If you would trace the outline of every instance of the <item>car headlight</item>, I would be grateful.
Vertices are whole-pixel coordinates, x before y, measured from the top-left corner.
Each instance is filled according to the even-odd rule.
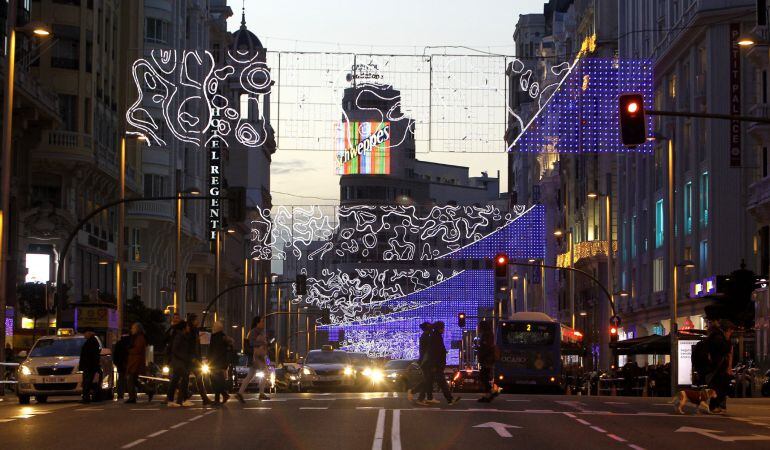
[[[170,372],[170,367],[168,366],[163,366],[161,370],[163,375],[168,375]]]
[[[259,372],[255,372],[257,373],[255,374],[257,378],[261,378],[260,379],[265,377],[265,375],[263,371],[257,371]]]
[[[353,375],[354,371],[351,366],[346,366],[348,367],[345,367],[343,372],[345,376],[349,376]]]
[[[275,372],[271,373],[269,379],[270,379],[270,383],[274,385],[275,383]]]
[[[19,367],[22,375],[27,376],[32,375],[32,372],[30,368],[26,366],[23,365]]]
[[[210,368],[208,364],[206,363],[205,363],[201,365],[201,370],[202,374],[207,374],[210,372]]]
[[[295,375],[290,375],[289,378],[290,381],[296,381],[298,377]]]
[[[302,373],[305,375],[312,375],[312,371],[309,368],[305,367],[304,369],[303,367]]]
[[[385,376],[384,372],[381,370],[376,368],[369,371],[369,377],[373,383],[378,383],[384,380]]]
[[[389,378],[396,378],[398,375],[395,373],[391,373],[386,376]]]
[[[372,371],[371,369],[367,367],[362,372],[363,375],[369,377],[371,375]]]

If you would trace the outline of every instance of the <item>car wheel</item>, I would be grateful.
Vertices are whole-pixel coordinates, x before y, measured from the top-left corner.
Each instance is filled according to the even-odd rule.
[[[39,403],[46,403],[48,398],[48,396],[46,395],[36,395],[35,398],[36,402]]]
[[[20,395],[18,396],[19,404],[26,405],[30,403],[30,396],[28,395]]]

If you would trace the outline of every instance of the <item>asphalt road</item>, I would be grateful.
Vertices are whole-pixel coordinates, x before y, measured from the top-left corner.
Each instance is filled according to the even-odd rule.
[[[245,406],[232,400],[220,408],[204,408],[198,402],[191,408],[169,409],[157,400],[150,404],[142,397],[137,405],[127,405],[117,402],[82,405],[71,399],[55,398],[45,404],[18,405],[12,396],[0,400],[0,449],[66,449],[127,448],[144,449],[193,448],[354,449],[508,449],[517,448],[558,449],[738,449],[770,449],[770,399],[730,400],[728,415],[696,415],[692,406],[685,415],[674,414],[668,399],[650,398],[502,395],[493,404],[478,404],[473,394],[468,394],[455,406],[418,407],[412,404],[401,393],[276,394],[271,401],[249,400]]]

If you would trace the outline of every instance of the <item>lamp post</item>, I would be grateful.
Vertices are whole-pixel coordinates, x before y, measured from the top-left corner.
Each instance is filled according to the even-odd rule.
[[[566,233],[560,230],[553,231],[554,236],[559,239],[566,235],[567,243],[568,241],[569,265],[570,270],[569,277],[569,300],[570,322],[571,328],[575,329],[576,324],[575,309],[575,297],[574,293],[575,289],[574,282],[574,274],[571,269],[574,269],[574,253],[573,234],[570,228]]]
[[[183,190],[177,190],[176,209],[176,232],[174,289],[173,299],[174,305],[174,311],[180,314],[180,317],[184,317],[185,308],[180,308],[180,304],[184,305],[184,301],[180,297],[182,289],[183,283],[181,271],[182,265],[182,252],[181,248],[182,234],[183,206],[184,195],[192,195],[197,196],[201,193],[200,189],[194,187]]]
[[[2,161],[2,170],[0,174],[0,311],[0,361],[5,361],[5,317],[7,285],[7,272],[10,223],[10,195],[13,157],[12,150],[12,138],[13,100],[15,83],[16,31],[29,32],[36,36],[43,37],[51,36],[48,28],[40,24],[33,24],[23,27],[16,27],[17,9],[17,0],[8,0],[6,20],[7,35],[6,82],[4,90],[3,131],[2,153],[0,157]]]
[[[608,180],[607,191],[605,194],[600,194],[596,192],[589,192],[587,195],[589,199],[595,200],[604,199],[605,231],[607,242],[607,247],[606,251],[607,259],[607,287],[610,293],[613,293],[614,284],[613,267],[613,250],[612,227],[611,202],[611,196],[610,191],[611,185],[611,181]],[[602,328],[601,336],[602,338],[607,337],[607,345],[609,345],[609,337],[606,332]],[[599,320],[603,320],[601,314]]]

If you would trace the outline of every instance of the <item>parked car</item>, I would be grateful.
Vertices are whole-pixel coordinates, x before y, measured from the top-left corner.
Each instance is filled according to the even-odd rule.
[[[39,404],[46,402],[49,396],[80,396],[82,392],[82,373],[78,369],[80,354],[86,339],[83,335],[75,334],[64,336],[47,336],[39,338],[18,368],[17,374],[18,384],[17,394],[20,404],[28,404],[33,395]],[[110,350],[100,343],[102,375],[99,384],[102,391],[101,398],[112,399],[115,379],[115,372]]]

